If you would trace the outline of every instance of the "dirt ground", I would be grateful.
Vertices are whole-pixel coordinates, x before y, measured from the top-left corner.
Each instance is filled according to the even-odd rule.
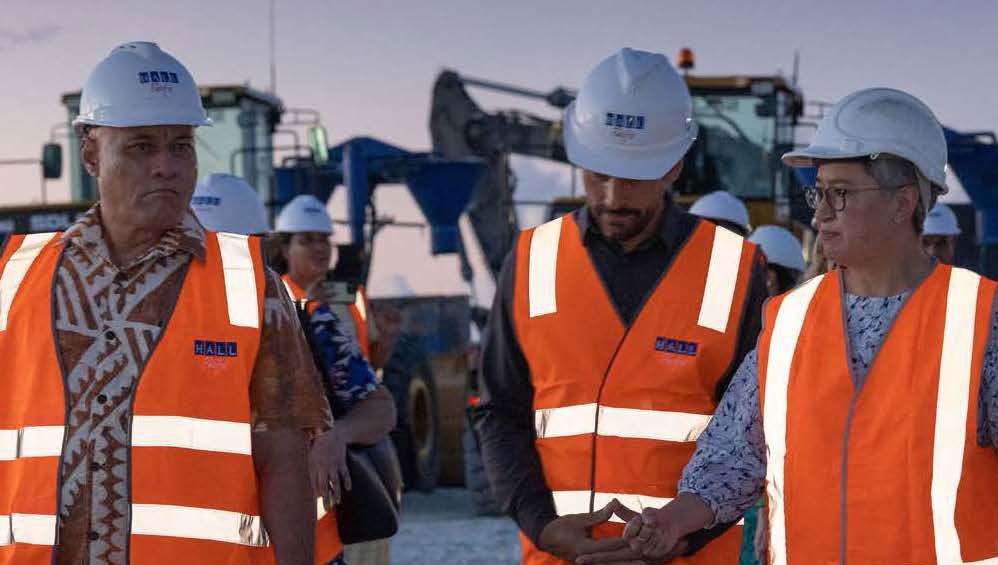
[[[512,565],[519,562],[519,546],[516,527],[510,518],[502,517],[478,517],[473,514],[470,500],[466,490],[455,488],[441,488],[429,494],[408,491],[402,501],[402,520],[399,531],[392,539],[390,545],[390,564],[395,565],[428,565],[443,564],[464,565],[481,564]]]

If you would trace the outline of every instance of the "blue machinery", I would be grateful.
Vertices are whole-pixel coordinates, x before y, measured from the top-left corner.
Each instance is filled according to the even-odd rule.
[[[994,132],[959,132],[944,127],[948,146],[949,164],[970,198],[979,219],[977,228],[980,247],[978,265],[980,272],[991,278],[998,278],[998,143]]]
[[[328,162],[323,165],[314,165],[309,161],[275,169],[276,187],[273,204],[277,209],[298,194],[310,193],[327,202],[337,184],[343,184],[347,187],[349,227],[353,244],[364,247],[367,243],[367,210],[373,191],[378,184],[391,183],[405,184],[429,223],[431,238],[431,250],[433,254],[462,253],[462,242],[457,222],[468,203],[485,167],[482,163],[471,160],[447,160],[431,153],[414,153],[372,138],[358,137],[328,149]]]
[[[352,243],[366,248],[368,244],[367,211],[371,195],[378,184],[391,183],[405,184],[429,223],[431,234],[431,250],[433,254],[464,253],[457,221],[467,206],[486,167],[480,161],[444,159],[433,153],[415,153],[372,138],[360,137],[350,139],[328,150],[329,161],[323,165],[315,165],[308,160],[275,169],[276,188],[273,203],[277,209],[298,194],[311,193],[326,202],[336,186],[342,183],[347,188],[349,225]],[[982,274],[998,279],[998,140],[993,132],[960,132],[946,128],[945,132],[949,150],[949,164],[970,198],[979,218],[977,230],[980,244],[978,266]],[[801,170],[798,179],[813,176],[813,171]]]

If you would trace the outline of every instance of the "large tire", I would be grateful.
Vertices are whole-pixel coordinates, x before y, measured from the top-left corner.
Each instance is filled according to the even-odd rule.
[[[466,417],[462,440],[463,445],[465,486],[470,496],[474,513],[479,516],[497,516],[502,514],[497,502],[493,498],[487,476],[485,472],[480,449],[476,434],[469,418]]]
[[[435,386],[427,357],[418,338],[404,335],[398,341],[384,369],[384,383],[395,399],[398,419],[396,426],[391,435],[398,453],[406,486],[427,492],[432,491],[437,484],[439,473],[438,438],[439,431],[438,406]]]

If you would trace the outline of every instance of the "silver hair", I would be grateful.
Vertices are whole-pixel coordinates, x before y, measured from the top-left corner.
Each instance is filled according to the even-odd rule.
[[[919,197],[918,204],[912,218],[912,223],[917,235],[922,233],[924,220],[928,211],[933,207],[939,194],[942,192],[941,188],[931,184],[912,162],[900,157],[889,154],[878,154],[870,157],[865,163],[866,170],[876,181],[880,186],[887,190],[893,190],[899,187],[910,185],[917,187],[919,191]]]

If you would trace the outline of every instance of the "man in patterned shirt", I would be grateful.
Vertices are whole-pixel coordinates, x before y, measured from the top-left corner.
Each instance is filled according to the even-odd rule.
[[[136,42],[118,46],[91,74],[81,96],[81,116],[73,123],[81,140],[81,160],[99,186],[100,202],[63,235],[45,244],[36,262],[54,248],[51,310],[23,305],[43,274],[30,269],[14,295],[0,299],[0,317],[9,323],[0,336],[0,376],[25,370],[11,344],[24,345],[26,329],[48,316],[64,392],[65,414],[59,441],[41,450],[28,445],[30,422],[7,422],[14,415],[50,401],[30,379],[0,384],[0,558],[22,563],[95,564],[141,563],[153,555],[198,563],[233,562],[311,564],[317,500],[307,473],[308,439],[329,427],[332,419],[297,317],[275,274],[263,266],[253,240],[205,231],[188,207],[198,173],[193,127],[210,124],[192,78],[183,65],[151,43]],[[40,497],[55,502],[55,517],[30,521],[18,506],[20,492],[39,487],[22,471],[41,455],[58,456],[57,492]],[[16,250],[9,241],[0,258],[5,292],[30,241],[26,238]],[[3,433],[12,424],[20,442],[6,458]],[[204,327],[240,337],[221,342],[216,334],[185,336]],[[217,382],[218,375],[241,377],[235,383]],[[181,416],[169,416],[171,404],[180,407]],[[249,303],[239,282],[249,281]],[[146,485],[145,472],[157,478]],[[201,369],[186,372],[185,363]]]

